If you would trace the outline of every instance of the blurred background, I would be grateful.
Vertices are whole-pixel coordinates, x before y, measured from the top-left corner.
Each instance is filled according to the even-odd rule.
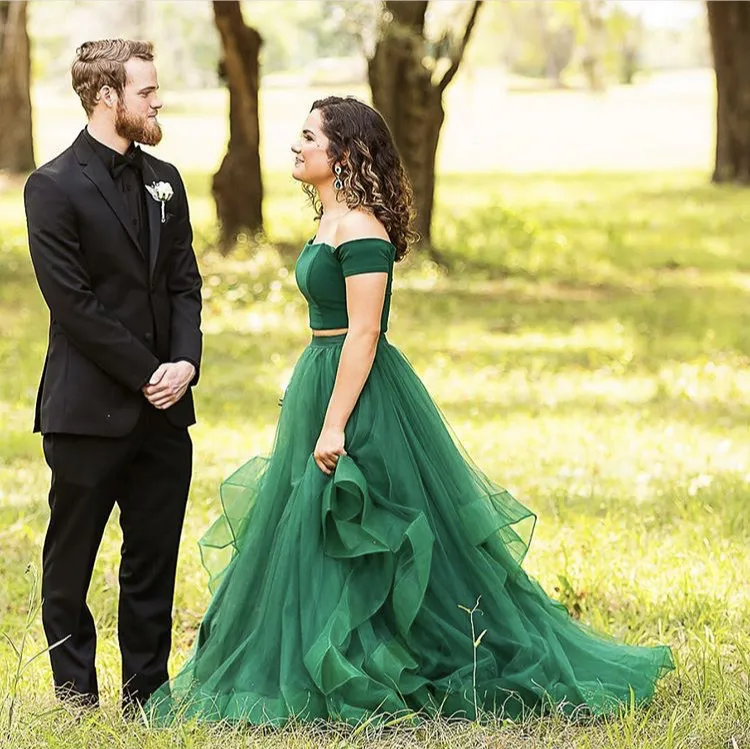
[[[47,311],[36,288],[26,245],[22,190],[28,172],[69,146],[86,121],[69,84],[75,47],[87,39],[117,36],[148,38],[156,44],[165,137],[154,153],[179,167],[188,187],[204,291],[205,359],[197,397],[196,469],[182,549],[175,616],[174,666],[184,662],[208,597],[195,541],[219,512],[217,484],[240,463],[271,448],[281,390],[308,336],[305,304],[295,287],[292,268],[301,246],[315,231],[312,212],[290,175],[291,146],[314,100],[328,94],[352,94],[376,105],[389,122],[415,187],[422,242],[397,269],[389,338],[406,352],[474,462],[540,514],[537,535],[525,566],[580,620],[631,642],[672,644],[680,664],[651,709],[583,730],[534,724],[503,735],[522,746],[687,747],[750,746],[750,554],[750,439],[750,192],[750,3],[735,0],[571,0],[386,2],[149,0],[0,2],[0,631],[24,651],[0,645],[0,716],[23,747],[43,731],[86,746],[166,746],[144,728],[122,726],[115,711],[83,722],[50,711],[49,670],[43,657],[19,675],[17,666],[44,645],[34,580],[47,517],[47,475],[38,435],[31,435],[33,405],[46,347]],[[105,701],[116,705],[119,675],[115,631],[119,529],[113,516],[89,596],[100,634],[99,661]],[[455,734],[435,746],[495,745]],[[365,745],[350,737],[351,746],[395,746],[382,737]],[[197,727],[192,745],[213,745]],[[310,746],[344,746],[320,736]]]
[[[440,139],[439,171],[554,170],[684,167],[709,169],[713,143],[713,84],[705,5],[691,0],[614,0],[589,2],[533,0],[524,2],[486,2],[480,11],[454,84],[446,90],[446,122]],[[223,47],[209,2],[139,0],[30,2],[27,27],[31,38],[34,109],[38,111],[37,162],[48,160],[68,144],[81,126],[80,106],[70,88],[69,71],[75,48],[84,39],[118,36],[151,39],[156,45],[168,133],[161,150],[183,168],[216,169],[226,148],[227,94],[217,76]],[[256,0],[242,3],[245,21],[260,33],[261,155],[265,170],[289,169],[289,145],[315,96],[322,91],[342,88],[370,100],[367,57],[373,53],[383,12],[378,2]],[[473,3],[440,0],[424,4],[425,56],[448,55]]]

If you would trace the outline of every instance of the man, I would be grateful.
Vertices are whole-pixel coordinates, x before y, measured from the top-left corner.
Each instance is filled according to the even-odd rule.
[[[69,149],[28,177],[24,195],[31,257],[39,286],[50,311],[49,343],[36,405],[35,431],[42,431],[45,458],[51,470],[50,519],[43,551],[42,610],[57,695],[90,705],[99,704],[95,665],[96,631],[86,599],[98,547],[115,502],[119,505],[122,534],[118,623],[125,708],[144,701],[167,679],[167,663],[171,642],[171,615],[178,548],[191,475],[192,447],[187,427],[195,422],[191,386],[197,382],[201,353],[201,282],[193,249],[185,187],[176,168],[141,151],[134,142],[155,146],[162,139],[157,117],[161,105],[151,43],[117,40],[90,41],[80,46],[72,70],[73,86],[88,116],[88,124]]]

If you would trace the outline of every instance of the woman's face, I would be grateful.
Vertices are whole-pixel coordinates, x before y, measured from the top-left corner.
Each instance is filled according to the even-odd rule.
[[[317,187],[329,181],[333,181],[334,176],[329,162],[328,149],[329,141],[322,131],[320,111],[316,109],[311,111],[304,123],[300,137],[291,147],[295,158],[292,173],[294,179]]]

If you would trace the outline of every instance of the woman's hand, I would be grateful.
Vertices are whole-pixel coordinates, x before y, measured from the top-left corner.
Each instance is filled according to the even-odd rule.
[[[346,454],[344,447],[345,441],[344,431],[339,429],[328,427],[324,427],[317,442],[313,455],[316,463],[322,472],[330,476],[334,470],[339,457]]]

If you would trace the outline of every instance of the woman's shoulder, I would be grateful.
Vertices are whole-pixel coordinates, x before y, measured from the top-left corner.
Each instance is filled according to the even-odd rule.
[[[340,219],[336,228],[336,246],[340,246],[346,243],[362,239],[382,240],[390,244],[390,239],[384,226],[372,213],[361,209],[354,209]]]

